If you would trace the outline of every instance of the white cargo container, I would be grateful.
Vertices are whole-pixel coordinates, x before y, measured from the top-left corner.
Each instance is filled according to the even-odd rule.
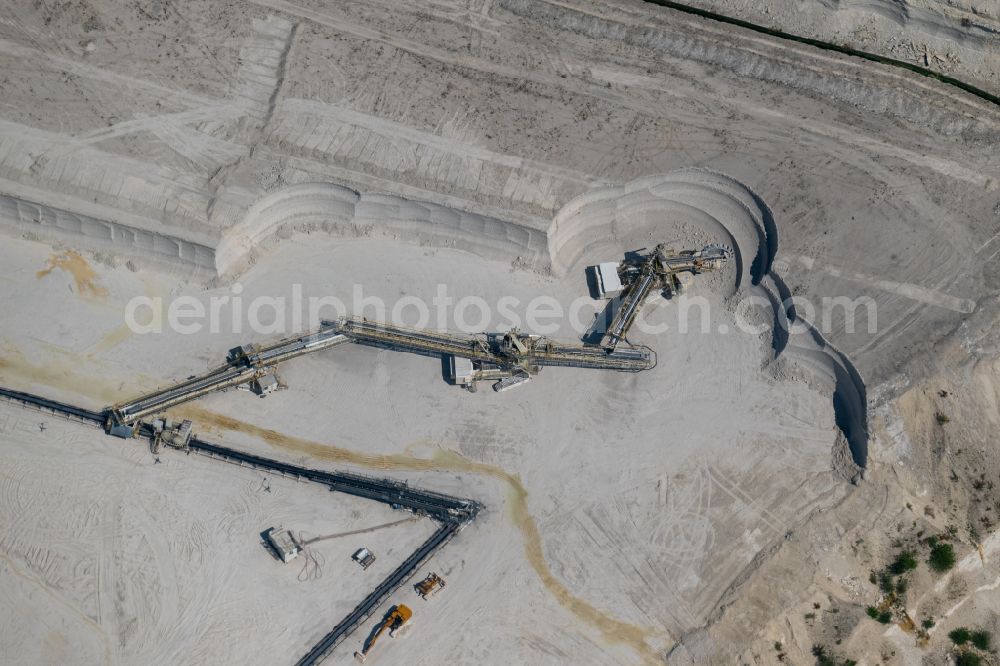
[[[604,298],[611,298],[618,295],[622,291],[623,286],[618,273],[619,263],[615,262],[604,262],[592,267],[594,274],[599,297]]]
[[[292,534],[288,530],[272,527],[264,533],[270,545],[285,564],[295,558],[300,553],[300,549],[299,545]]]
[[[455,385],[464,386],[470,385],[475,380],[475,371],[472,360],[462,357],[457,357],[453,355],[450,360],[450,368],[451,380]]]

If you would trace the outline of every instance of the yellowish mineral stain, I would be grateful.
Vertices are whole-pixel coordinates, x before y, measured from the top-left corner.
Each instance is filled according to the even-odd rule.
[[[43,279],[57,269],[67,272],[73,279],[75,286],[75,293],[83,298],[93,300],[104,300],[107,296],[107,289],[99,284],[96,273],[83,256],[76,252],[69,250],[50,256],[46,268],[36,273],[37,278]]]
[[[583,622],[597,629],[609,644],[627,644],[636,651],[646,663],[656,663],[660,661],[657,654],[648,645],[646,639],[652,635],[652,631],[614,619],[574,594],[550,570],[545,559],[541,534],[527,504],[528,493],[518,477],[496,466],[469,460],[452,451],[439,448],[431,458],[419,458],[404,454],[370,454],[341,448],[267,429],[191,405],[177,408],[178,414],[203,426],[208,425],[217,429],[245,433],[266,442],[274,447],[328,461],[352,464],[379,470],[441,471],[468,473],[489,476],[507,485],[510,514],[522,537],[525,557],[549,594],[562,606]]]
[[[418,457],[407,454],[371,454],[342,448],[282,433],[209,411],[196,405],[189,404],[174,408],[177,416],[194,420],[199,426],[221,431],[241,432],[257,438],[277,448],[327,461],[352,464],[377,470],[443,471],[483,475],[500,481],[507,486],[509,511],[513,523],[521,533],[525,557],[548,593],[563,607],[582,622],[596,629],[607,643],[628,645],[646,663],[660,663],[659,655],[647,643],[654,631],[615,619],[574,594],[550,570],[545,559],[541,534],[527,504],[528,493],[518,476],[496,466],[470,460],[453,451],[438,448],[431,457]],[[109,404],[121,399],[121,387],[115,387],[80,376],[63,364],[36,365],[28,361],[16,350],[6,349],[0,356],[0,378],[26,380],[101,399]]]

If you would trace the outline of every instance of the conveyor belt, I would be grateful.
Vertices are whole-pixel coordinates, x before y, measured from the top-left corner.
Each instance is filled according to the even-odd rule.
[[[613,351],[625,336],[634,321],[639,309],[646,299],[658,279],[658,275],[650,270],[645,270],[636,283],[629,288],[622,300],[621,305],[616,314],[604,337],[601,345]]]
[[[339,326],[343,333],[358,343],[429,355],[449,354],[502,367],[563,366],[636,372],[648,369],[655,365],[655,355],[647,348],[634,348],[610,351],[598,347],[555,343],[545,340],[531,339],[528,353],[515,357],[499,353],[494,336],[465,336],[415,329],[358,319],[346,319],[331,326]]]
[[[234,360],[227,364],[164,389],[158,390],[112,408],[112,416],[117,423],[131,424],[172,407],[217,391],[251,382],[276,364],[306,354],[350,342],[349,338],[334,329],[323,328],[316,332],[281,341],[259,349],[248,357]]]
[[[446,522],[464,523],[474,519],[481,506],[474,501],[411,487],[405,482],[391,479],[370,477],[344,472],[333,472],[304,467],[225,447],[192,437],[189,444],[190,448],[213,457],[327,485],[331,491],[341,492],[403,508]],[[14,402],[99,426],[104,423],[106,415],[32,394],[0,387],[0,396]],[[146,436],[152,436],[154,432],[151,424],[142,424],[139,431]]]
[[[453,537],[460,527],[459,523],[443,523],[439,529],[373,590],[368,596],[296,663],[296,666],[312,666],[321,662],[330,652],[359,626],[426,562],[430,557]]]
[[[461,523],[473,520],[480,508],[476,502],[411,487],[404,482],[388,479],[380,479],[343,472],[331,472],[307,468],[220,446],[192,437],[189,445],[191,449],[238,464],[251,466],[328,485],[331,491],[341,492],[403,508],[432,517],[443,522],[456,521]]]
[[[401,481],[368,477],[342,472],[330,472],[303,467],[224,447],[192,437],[189,446],[194,450],[212,457],[241,465],[246,465],[327,485],[331,490],[378,501],[429,516],[440,522],[440,527],[392,572],[343,619],[296,663],[300,666],[311,666],[319,663],[339,644],[359,626],[466,524],[474,519],[482,507],[475,501],[414,488]],[[101,425],[107,413],[98,413],[31,394],[0,388],[0,397],[28,406]],[[148,436],[154,434],[151,424],[140,424],[141,433]]]
[[[557,344],[545,340],[529,339],[530,348],[527,353],[515,356],[500,353],[494,336],[463,336],[426,330],[413,329],[359,319],[346,319],[335,322],[327,322],[316,332],[256,349],[232,360],[226,365],[113,407],[110,412],[114,423],[130,425],[172,407],[220,390],[249,383],[277,364],[305,354],[351,342],[428,355],[453,355],[505,368],[518,368],[531,372],[541,366],[564,366],[636,372],[648,369],[655,365],[655,357],[649,349],[606,350],[596,347]]]
[[[100,425],[104,423],[104,414],[88,410],[31,394],[4,388],[0,388],[0,396],[23,405],[28,406],[44,411]]]
[[[332,325],[338,326],[340,331],[351,338],[357,343],[388,348],[398,351],[407,351],[427,355],[452,355],[490,363],[502,362],[489,348],[487,340],[483,337],[461,336],[433,331],[410,328],[360,319],[345,319]]]
[[[129,402],[116,406],[112,411],[117,422],[131,424],[143,418],[216,391],[246,383],[257,377],[259,373],[258,368],[223,366],[205,374],[182,382],[165,389],[151,393]]]
[[[538,366],[564,366],[632,372],[638,372],[652,368],[655,364],[655,353],[645,347],[634,347],[626,349],[616,349],[609,352],[602,348],[588,347],[583,348],[554,345],[550,351],[537,351],[531,358]]]
[[[411,487],[404,482],[391,479],[378,479],[345,472],[330,472],[302,467],[225,447],[192,437],[189,447],[201,453],[230,462],[254,467],[327,485],[331,490],[381,502],[432,517],[441,523],[440,527],[390,574],[342,620],[296,663],[302,666],[309,666],[320,663],[327,655],[359,626],[467,523],[475,519],[481,507],[475,501]],[[0,396],[20,404],[100,425],[104,422],[107,413],[98,413],[32,394],[0,387]],[[141,424],[140,431],[145,435],[153,435],[153,429],[150,424]]]
[[[322,327],[317,331],[300,337],[284,340],[261,348],[256,354],[251,357],[252,364],[258,367],[272,366],[278,363],[309,353],[326,349],[351,341],[336,328]]]

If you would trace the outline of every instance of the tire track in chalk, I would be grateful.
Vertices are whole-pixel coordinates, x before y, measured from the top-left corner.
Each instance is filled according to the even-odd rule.
[[[250,424],[194,406],[189,405],[177,410],[178,416],[228,431],[240,432],[256,437],[274,447],[328,461],[353,464],[379,470],[439,471],[462,472],[488,476],[504,483],[508,491],[508,504],[513,522],[521,533],[525,556],[546,590],[557,602],[578,619],[596,629],[608,644],[623,644],[633,648],[646,663],[660,663],[660,655],[646,643],[653,634],[653,629],[636,626],[616,619],[606,614],[585,600],[575,595],[551,572],[545,559],[541,533],[527,506],[528,492],[518,477],[497,466],[471,461],[454,452],[439,449],[432,458],[421,458],[403,454],[367,454],[281,433],[274,430]]]

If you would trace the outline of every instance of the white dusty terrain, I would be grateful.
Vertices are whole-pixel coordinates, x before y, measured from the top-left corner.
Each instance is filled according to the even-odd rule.
[[[219,365],[230,347],[294,332],[252,332],[244,315],[212,331],[136,334],[124,322],[132,297],[175,298],[335,297],[349,304],[357,289],[392,306],[414,298],[430,303],[442,285],[453,300],[516,298],[515,314],[540,295],[563,308],[588,294],[583,268],[662,241],[686,249],[722,241],[736,250],[729,268],[694,280],[693,332],[678,329],[686,301],[653,298],[643,313],[667,331],[629,336],[657,352],[655,369],[635,375],[552,367],[515,392],[469,394],[445,383],[438,359],[349,345],[289,362],[278,369],[287,389],[262,400],[231,390],[173,410],[209,440],[308,465],[389,475],[484,503],[484,512],[425,567],[445,575],[449,587],[425,604],[405,585],[392,599],[415,608],[411,627],[377,646],[376,663],[778,663],[811,663],[814,644],[863,663],[946,663],[952,626],[996,626],[998,460],[990,433],[1000,424],[996,332],[1000,245],[1000,111],[988,103],[931,80],[636,2],[312,2],[308,0],[132,5],[95,1],[0,8],[4,103],[0,108],[0,384],[96,409]],[[322,544],[323,578],[302,583],[299,562],[280,566],[258,544],[258,533],[275,523],[316,535],[390,523],[398,512],[278,478],[262,493],[260,473],[167,450],[158,466],[144,446],[10,405],[0,410],[0,528],[0,661],[15,663],[293,663],[433,528],[427,520]],[[905,626],[876,624],[863,611],[880,597],[868,573],[887,564],[903,542],[951,528],[961,564],[945,578],[921,568],[902,602],[913,617],[939,620],[925,646]],[[357,543],[372,546],[381,558],[364,576],[346,556]],[[349,663],[372,621],[332,653],[330,663]],[[990,83],[989,44],[967,72]],[[570,342],[581,336],[564,317],[547,335]],[[901,26],[916,41],[921,26]]]
[[[577,627],[557,631],[532,612],[541,602],[538,575],[554,576],[550,591],[567,590],[578,599],[556,597],[552,612],[625,641],[607,622],[623,623],[659,649],[704,623],[719,597],[765,545],[781,538],[803,516],[840,498],[847,490],[844,479],[830,473],[831,457],[839,442],[829,392],[835,381],[818,375],[815,388],[803,381],[781,380],[762,365],[771,353],[771,338],[738,332],[731,313],[716,306],[708,331],[655,340],[659,365],[638,377],[565,369],[548,369],[527,387],[510,394],[468,394],[442,382],[440,361],[374,349],[341,348],[287,364],[281,375],[291,388],[265,400],[266,409],[246,409],[261,403],[248,393],[228,391],[177,411],[196,420],[201,430],[248,447],[261,447],[254,434],[270,444],[266,452],[302,461],[311,457],[393,470],[435,488],[471,494],[490,510],[445,551],[441,561],[467,563],[451,576],[442,609],[418,618],[425,635],[442,634],[463,615],[465,628],[446,653],[464,664],[480,650],[529,656],[535,649],[572,659]],[[349,303],[353,283],[392,305],[402,295],[432,300],[437,284],[451,284],[456,302],[467,295],[528,299],[544,293],[566,303],[587,293],[579,270],[566,280],[543,279],[454,250],[432,250],[365,240],[310,239],[308,243],[291,240],[241,278],[243,299],[271,293],[275,284],[301,283],[305,292],[338,296]],[[108,285],[104,303],[76,298],[72,275],[59,272],[40,278],[25,270],[32,287],[50,295],[53,313],[77,308],[94,323],[92,340],[61,338],[68,348],[46,341],[50,358],[15,355],[7,371],[16,379],[36,384],[63,366],[58,356],[88,358],[89,396],[61,394],[69,400],[94,399],[152,388],[148,381],[113,377],[155,377],[165,358],[179,359],[169,378],[182,378],[219,361],[219,353],[240,339],[217,335],[135,335],[108,348],[101,341],[115,336],[121,309],[110,304],[143,288],[143,273],[96,268],[95,285]],[[517,640],[488,631],[497,614],[521,620]],[[669,237],[724,240],[692,225],[686,229],[658,229]],[[24,339],[46,340],[50,321],[20,327]],[[455,471],[457,480],[412,475],[427,468]],[[651,306],[650,324],[669,321],[669,305]],[[706,286],[735,281],[733,274],[706,278],[705,294],[721,302]],[[739,211],[735,202],[710,211],[723,220]],[[539,555],[525,549],[534,529],[542,535]],[[507,497],[511,492],[528,492],[527,503]],[[636,224],[633,244],[648,233]],[[636,207],[651,208],[648,193]],[[787,492],[802,488],[791,502]],[[134,359],[125,367],[114,359]],[[470,278],[455,284],[456,273]]]
[[[916,65],[963,80],[995,95],[1000,91],[1000,4],[990,0],[805,0],[695,0],[691,5],[796,35],[820,40]]]
[[[212,461],[201,456],[163,455],[159,465],[143,444],[121,445],[96,431],[5,404],[0,409],[4,530],[0,574],[4,603],[0,608],[4,663],[284,663],[325,632],[367,594],[368,590],[435,529],[428,519],[310,545],[315,560],[307,567],[302,558],[283,565],[264,548],[259,534],[267,527],[283,525],[308,537],[360,530],[401,520],[406,515],[372,503],[326,492],[322,487]],[[364,572],[349,556],[364,544],[380,557]]]

